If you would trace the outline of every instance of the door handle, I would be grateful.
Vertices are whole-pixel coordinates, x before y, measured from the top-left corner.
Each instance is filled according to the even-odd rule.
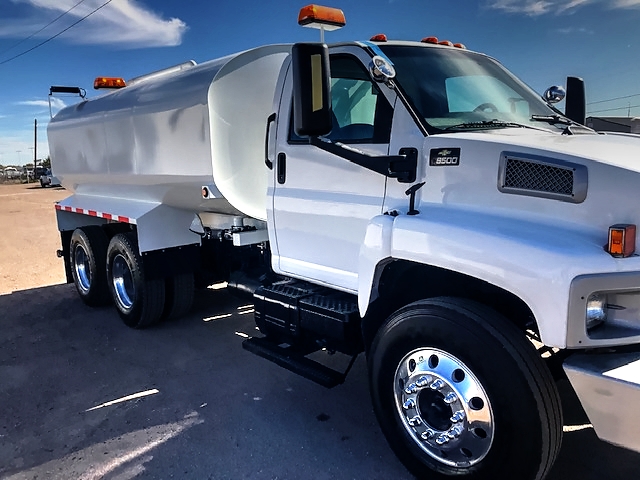
[[[280,184],[284,184],[286,180],[286,154],[282,152],[278,154],[277,161],[277,182]]]
[[[265,164],[271,171],[273,168],[273,162],[269,158],[269,151],[270,129],[271,125],[276,119],[276,113],[272,113],[267,120],[265,140]]]

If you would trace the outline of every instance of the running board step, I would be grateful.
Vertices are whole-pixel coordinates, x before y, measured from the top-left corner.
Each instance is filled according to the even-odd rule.
[[[307,358],[301,353],[295,350],[290,346],[282,346],[270,341],[266,338],[258,338],[254,337],[243,341],[242,345],[244,349],[250,352],[268,360],[286,369],[318,384],[327,388],[332,388],[343,383],[349,371],[355,360],[356,356],[353,357],[347,369],[344,373],[340,372]]]

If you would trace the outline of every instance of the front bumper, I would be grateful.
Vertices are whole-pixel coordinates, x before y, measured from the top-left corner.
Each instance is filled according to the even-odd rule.
[[[640,349],[629,352],[619,353],[581,353],[570,356],[563,365],[565,372],[592,424],[599,438],[615,445],[640,452],[640,416],[637,411],[640,407]]]

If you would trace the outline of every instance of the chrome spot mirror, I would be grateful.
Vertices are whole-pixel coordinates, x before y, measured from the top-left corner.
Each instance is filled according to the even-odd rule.
[[[551,86],[544,92],[543,96],[544,100],[551,104],[557,103],[561,101],[565,98],[566,94],[565,89],[561,86]]]
[[[374,56],[371,61],[369,67],[370,72],[375,81],[380,82],[387,82],[395,77],[396,73],[395,69],[392,63],[387,59],[381,56]]]

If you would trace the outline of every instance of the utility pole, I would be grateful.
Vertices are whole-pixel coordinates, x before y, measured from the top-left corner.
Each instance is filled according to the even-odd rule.
[[[34,176],[34,182],[35,180],[36,175],[37,157],[37,119],[34,119],[34,164],[33,168]]]
[[[21,165],[22,165],[21,162],[21,150],[17,150],[16,152],[18,155],[18,159],[20,160],[17,162]],[[27,174],[27,183],[29,183],[28,180],[28,171]],[[23,169],[25,168],[23,165]]]

